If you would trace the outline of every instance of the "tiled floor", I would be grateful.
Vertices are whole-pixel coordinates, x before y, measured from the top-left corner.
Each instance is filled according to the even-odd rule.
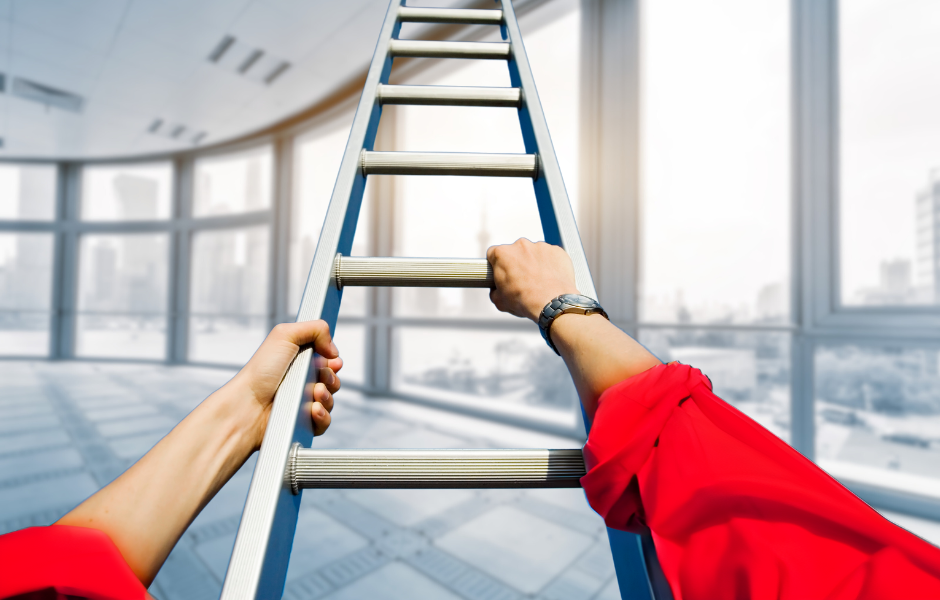
[[[619,598],[603,522],[587,505],[580,490],[394,490],[306,491],[304,496],[284,597],[292,599],[426,599],[503,600],[526,598],[577,600]],[[203,399],[234,373],[222,370],[80,362],[71,363],[0,361],[0,532],[49,523],[122,472]],[[579,443],[394,401],[365,399],[345,389],[339,394],[329,434],[314,441],[320,447],[577,447]],[[170,557],[150,590],[160,600],[217,598],[221,586],[254,464],[250,460],[197,518]]]

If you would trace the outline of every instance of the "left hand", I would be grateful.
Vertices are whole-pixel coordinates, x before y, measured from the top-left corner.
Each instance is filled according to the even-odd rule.
[[[304,391],[305,405],[309,405],[315,435],[322,435],[331,423],[330,413],[334,405],[333,396],[340,388],[340,381],[336,374],[342,367],[343,363],[336,346],[332,341],[329,328],[324,320],[294,323],[283,323],[275,326],[250,360],[225,387],[233,386],[246,403],[246,408],[252,411],[252,438],[255,449],[260,449],[275,394],[289,366],[303,346],[312,345],[318,356],[311,368],[317,370],[317,382],[308,384]]]

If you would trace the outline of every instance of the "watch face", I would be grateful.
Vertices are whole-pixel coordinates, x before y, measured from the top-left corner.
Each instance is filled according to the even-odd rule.
[[[562,298],[564,302],[571,304],[582,306],[593,306],[597,304],[595,300],[589,297],[581,295],[573,294],[565,294]]]

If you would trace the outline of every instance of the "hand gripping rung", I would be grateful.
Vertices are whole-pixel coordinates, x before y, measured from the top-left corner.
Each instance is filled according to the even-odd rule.
[[[511,57],[510,43],[501,42],[462,42],[440,41],[400,40],[394,39],[389,42],[388,50],[391,57],[453,58],[464,59],[484,59],[507,60]]]
[[[456,153],[388,152],[365,151],[361,152],[361,167],[363,175],[419,175],[509,177],[526,177],[537,178],[539,172],[538,157],[534,154],[490,154]]]
[[[348,286],[430,287],[487,288],[494,288],[492,269],[486,259],[442,259],[422,258],[350,257],[337,254],[334,264],[333,275],[334,283],[338,289]]]
[[[586,473],[581,449],[519,449],[497,450],[482,449],[464,450],[446,449],[424,450],[400,450],[378,449],[363,450],[307,449],[295,444],[291,452],[287,474],[291,488],[296,495],[302,489],[321,488],[477,488],[567,488],[580,487],[580,478]]]
[[[405,22],[442,23],[465,24],[500,25],[503,19],[502,9],[458,9],[436,8],[402,7],[399,10],[399,21]]]
[[[377,99],[380,104],[462,106],[503,107],[520,107],[522,103],[522,96],[520,88],[484,87],[424,86],[390,85],[378,85]]]

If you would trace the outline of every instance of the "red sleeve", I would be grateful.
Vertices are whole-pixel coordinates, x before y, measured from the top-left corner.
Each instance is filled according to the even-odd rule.
[[[54,589],[58,594],[105,600],[138,600],[146,597],[146,590],[127,564],[110,538],[103,532],[90,528],[54,525],[47,527],[33,527],[0,536],[0,599],[36,591]]]
[[[602,395],[584,453],[588,471],[582,480],[588,499],[610,527],[637,531],[647,526],[652,534],[659,560],[676,600],[713,600],[718,598],[854,600],[904,598],[940,598],[940,550],[888,521],[791,447],[713,394],[708,379],[688,365],[661,365],[614,386]]]

